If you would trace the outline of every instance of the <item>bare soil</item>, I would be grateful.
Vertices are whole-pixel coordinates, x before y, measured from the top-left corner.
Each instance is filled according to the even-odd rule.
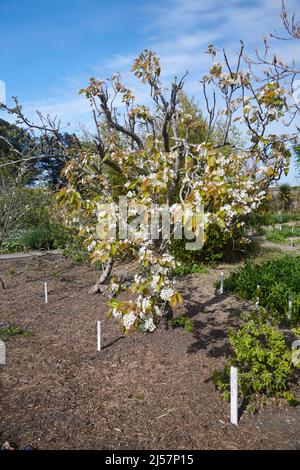
[[[87,266],[76,266],[57,255],[33,260],[0,260],[0,273],[7,286],[6,290],[0,289],[0,320],[22,325],[32,332],[32,336],[13,336],[7,342],[7,365],[0,367],[0,443],[7,441],[19,448],[28,445],[41,449],[290,449],[300,449],[300,407],[292,407],[280,400],[268,399],[256,416],[243,411],[238,428],[230,424],[228,403],[224,402],[212,381],[213,370],[221,367],[230,351],[226,333],[230,327],[237,324],[240,314],[248,308],[247,304],[231,296],[218,294],[213,285],[223,269],[227,274],[232,267],[228,265],[201,275],[184,276],[180,281],[186,300],[176,313],[188,315],[194,323],[194,333],[190,334],[181,329],[158,330],[151,334],[138,334],[123,338],[114,320],[105,320],[106,300],[102,295],[90,295],[87,290],[95,280],[96,272]],[[102,320],[102,352],[96,352],[96,322]],[[49,283],[49,304],[44,304],[44,280]],[[118,273],[132,271],[133,266],[124,264],[115,268]]]

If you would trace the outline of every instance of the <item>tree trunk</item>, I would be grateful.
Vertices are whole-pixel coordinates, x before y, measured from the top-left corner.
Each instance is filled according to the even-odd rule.
[[[89,293],[95,294],[101,292],[103,292],[104,288],[104,284],[108,278],[111,272],[113,265],[113,259],[111,258],[110,257],[98,281],[94,286],[89,289]]]
[[[162,319],[165,329],[167,329],[169,328],[169,324],[171,320],[172,320],[174,315],[173,314],[173,310],[169,303],[169,301],[166,306],[164,314]]]

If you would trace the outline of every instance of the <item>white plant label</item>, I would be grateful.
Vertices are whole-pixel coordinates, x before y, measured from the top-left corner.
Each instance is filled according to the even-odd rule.
[[[48,302],[48,291],[47,284],[45,281],[44,285],[45,297],[45,304],[49,303]]]
[[[230,372],[230,388],[231,410],[231,423],[237,426],[238,424],[238,369],[235,367],[231,367]]]
[[[288,319],[291,320],[292,316],[292,300],[289,300],[288,305]]]
[[[224,274],[225,273],[221,272],[220,281],[220,294],[223,294],[224,292]]]
[[[97,351],[101,351],[101,321],[97,321]]]
[[[292,361],[295,367],[296,367],[300,368],[300,340],[297,340],[293,342],[292,347]]]
[[[0,365],[5,365],[6,363],[6,346],[4,342],[5,341],[0,340]]]

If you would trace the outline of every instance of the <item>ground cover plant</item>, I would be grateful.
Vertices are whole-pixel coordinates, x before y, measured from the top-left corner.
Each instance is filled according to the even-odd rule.
[[[278,229],[267,230],[265,233],[266,239],[274,243],[291,243],[291,239],[298,237],[300,237],[300,227],[296,226],[295,227],[291,226],[283,225],[281,229],[282,230]]]
[[[25,327],[21,325],[13,324],[6,322],[1,321],[0,324],[0,340],[5,341],[6,341],[12,337],[17,336],[21,336],[30,337],[33,333],[30,331]]]
[[[256,301],[259,297],[259,305],[266,308],[270,316],[284,322],[288,321],[289,315],[291,323],[297,323],[300,319],[300,257],[287,255],[266,261],[261,264],[253,262],[248,260],[244,267],[233,273],[225,280],[225,288],[227,292],[232,292],[245,299],[249,299]],[[289,311],[289,301],[292,301],[291,313]]]

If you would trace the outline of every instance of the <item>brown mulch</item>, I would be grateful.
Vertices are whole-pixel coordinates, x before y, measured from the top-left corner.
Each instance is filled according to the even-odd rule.
[[[240,313],[248,307],[234,297],[216,294],[213,284],[221,270],[211,270],[207,274],[187,276],[180,281],[186,300],[177,313],[189,316],[194,321],[195,331],[191,335],[180,329],[158,330],[151,334],[136,334],[123,338],[115,321],[105,319],[106,303],[102,295],[88,295],[88,289],[95,279],[95,271],[85,266],[76,266],[57,257],[31,261],[17,260],[0,262],[1,277],[5,280],[7,290],[0,289],[0,320],[14,324],[21,324],[32,332],[32,336],[14,336],[7,341],[7,366],[0,366],[0,444],[8,441],[14,447],[30,446],[42,449],[300,449],[300,407],[291,407],[279,400],[269,399],[256,416],[243,411],[238,429],[229,423],[229,405],[224,401],[212,382],[212,371],[222,366],[229,351],[226,330],[237,323]],[[102,319],[102,352],[96,352],[96,319]],[[48,282],[49,304],[44,303],[44,281]],[[128,264],[117,268],[118,273],[132,269]]]

